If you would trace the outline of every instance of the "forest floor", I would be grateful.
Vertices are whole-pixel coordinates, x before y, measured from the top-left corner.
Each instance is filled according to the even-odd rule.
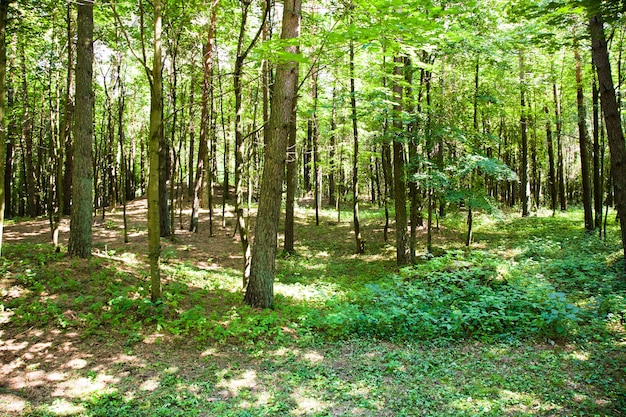
[[[449,214],[435,234],[435,259],[423,250],[424,230],[419,231],[420,252],[418,266],[397,270],[392,229],[384,242],[384,211],[372,205],[361,212],[367,254],[355,256],[350,213],[324,210],[317,227],[313,210],[303,201],[297,210],[296,254],[279,256],[275,286],[276,302],[274,310],[258,311],[241,304],[241,246],[233,231],[232,206],[226,206],[224,224],[219,207],[214,220],[214,236],[209,236],[207,211],[202,213],[199,233],[188,232],[189,210],[183,211],[183,230],[177,217],[174,241],[162,239],[163,301],[154,305],[148,299],[146,200],[137,200],[127,206],[129,243],[123,243],[122,208],[98,214],[94,222],[92,259],[73,259],[51,248],[48,219],[10,221],[5,227],[3,253],[0,264],[0,416],[436,416],[524,416],[626,416],[626,284],[616,226],[610,224],[607,240],[583,234],[580,211],[550,217],[546,212],[523,220],[516,215],[478,219],[473,247],[463,248],[463,214]],[[62,223],[61,242],[67,243],[69,224],[67,219]]]

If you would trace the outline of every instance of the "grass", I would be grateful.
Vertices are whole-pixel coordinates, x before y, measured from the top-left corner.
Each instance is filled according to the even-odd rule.
[[[309,212],[301,208],[296,255],[281,255],[277,262],[275,310],[258,311],[241,304],[240,271],[224,267],[210,270],[196,266],[192,260],[178,261],[175,247],[168,250],[162,303],[150,303],[147,274],[140,257],[109,245],[112,256],[94,257],[88,261],[68,259],[46,245],[14,244],[5,246],[1,260],[0,352],[4,366],[0,371],[0,415],[31,416],[350,416],[516,416],[579,415],[618,416],[626,414],[626,349],[623,323],[626,318],[626,284],[616,226],[611,224],[607,240],[583,234],[580,211],[544,217],[480,219],[475,230],[475,246],[463,248],[463,221],[452,212],[434,238],[441,255],[432,259],[423,255],[414,267],[396,269],[392,244],[383,242],[381,211],[365,211],[366,256],[354,257],[349,223],[335,223],[335,213],[325,213],[324,221],[316,228]]]

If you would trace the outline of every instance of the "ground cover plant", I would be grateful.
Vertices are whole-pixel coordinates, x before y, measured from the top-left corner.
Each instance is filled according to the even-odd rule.
[[[462,215],[450,212],[435,235],[436,257],[422,251],[416,265],[398,269],[394,261],[394,246],[382,240],[383,212],[374,207],[363,214],[367,254],[354,256],[349,222],[336,222],[336,213],[323,211],[323,221],[316,227],[312,210],[302,207],[298,211],[296,255],[283,255],[278,259],[275,309],[259,311],[242,303],[237,240],[225,229],[214,238],[182,234],[176,243],[164,243],[164,282],[162,302],[151,303],[141,231],[127,244],[122,243],[119,213],[110,213],[108,226],[95,231],[102,237],[89,261],[69,258],[24,232],[37,230],[36,221],[21,221],[7,226],[8,242],[1,257],[0,416],[286,416],[419,416],[583,415],[620,416],[626,411],[625,350],[626,278],[623,274],[617,226],[611,223],[606,241],[581,231],[582,211],[527,217],[504,215],[500,219],[476,218],[473,247],[464,247]]]

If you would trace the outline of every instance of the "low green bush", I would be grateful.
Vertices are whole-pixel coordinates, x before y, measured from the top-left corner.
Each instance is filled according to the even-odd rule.
[[[405,269],[402,274],[380,282],[368,285],[351,300],[340,302],[335,300],[328,304],[330,311],[319,325],[332,337],[342,337],[354,334],[392,340],[427,340],[437,338],[474,338],[484,340],[540,336],[552,338],[566,338],[574,332],[580,319],[580,310],[568,300],[564,293],[556,291],[549,285],[528,286],[522,281],[500,277],[494,267],[494,258],[479,259],[474,256],[464,260],[455,252],[426,265]]]

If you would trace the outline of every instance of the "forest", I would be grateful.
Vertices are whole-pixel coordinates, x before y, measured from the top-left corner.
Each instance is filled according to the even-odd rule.
[[[78,416],[626,416],[626,145],[623,129],[626,4],[620,0],[368,0],[0,0],[0,415],[25,417]]]

